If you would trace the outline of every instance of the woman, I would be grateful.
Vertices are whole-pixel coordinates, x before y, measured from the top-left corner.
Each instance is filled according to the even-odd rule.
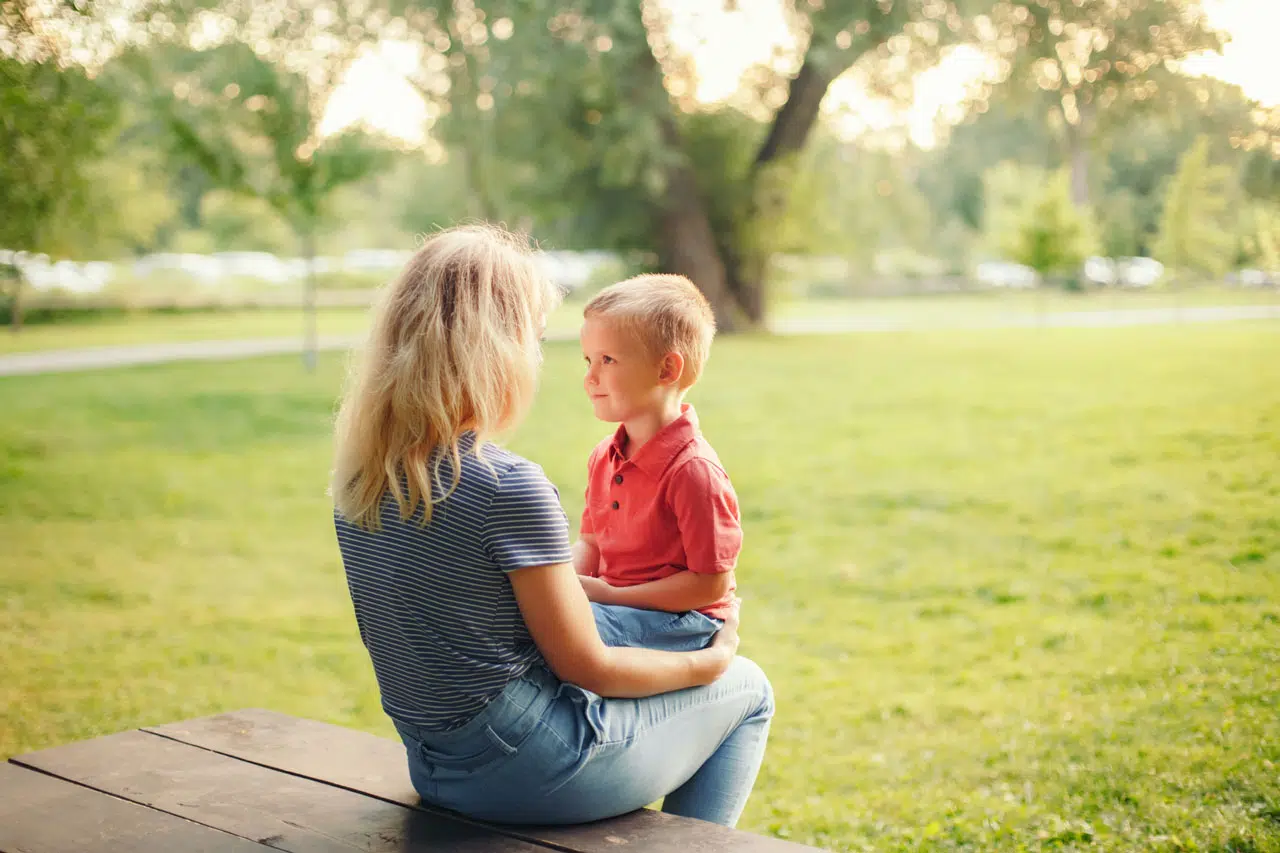
[[[622,814],[664,797],[664,810],[733,827],[741,813],[761,763],[774,706],[770,685],[758,666],[735,655],[738,643],[736,612],[707,649],[682,653],[604,646],[572,563],[567,523],[556,491],[538,466],[488,442],[517,423],[531,403],[540,362],[539,339],[557,295],[524,242],[494,227],[463,227],[429,237],[376,305],[367,353],[350,379],[337,424],[333,488],[337,534],[361,636],[372,659],[384,706],[406,745],[412,782],[424,800],[480,819],[516,823],[579,823]]]

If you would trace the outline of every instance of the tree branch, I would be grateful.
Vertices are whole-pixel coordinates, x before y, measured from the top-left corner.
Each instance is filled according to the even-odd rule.
[[[787,154],[801,150],[818,118],[821,103],[831,83],[851,65],[856,57],[851,57],[849,62],[834,68],[821,66],[807,53],[798,73],[789,83],[787,101],[777,112],[769,132],[754,161],[753,171],[757,171],[769,163]]]

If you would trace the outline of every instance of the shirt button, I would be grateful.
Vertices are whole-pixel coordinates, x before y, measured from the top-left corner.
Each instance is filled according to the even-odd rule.
[[[611,505],[612,509],[616,510],[620,508],[620,506],[619,502],[615,500],[616,501],[613,501]]]
[[[623,477],[620,473],[614,476],[613,480],[615,484],[622,484],[623,480]]]

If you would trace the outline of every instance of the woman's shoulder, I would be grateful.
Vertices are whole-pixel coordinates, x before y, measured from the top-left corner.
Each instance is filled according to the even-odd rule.
[[[464,456],[463,469],[464,476],[480,477],[491,483],[496,490],[504,491],[524,485],[529,486],[550,483],[541,466],[526,458],[502,446],[486,442],[473,453],[469,453]]]

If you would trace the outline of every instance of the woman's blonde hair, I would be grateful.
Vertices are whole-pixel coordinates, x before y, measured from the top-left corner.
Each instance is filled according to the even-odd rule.
[[[678,386],[685,391],[697,381],[709,357],[716,326],[713,312],[706,298],[687,277],[670,274],[644,274],[610,285],[592,297],[584,307],[584,318],[599,317],[618,323],[635,336],[652,356],[659,358],[667,352],[678,352],[684,358],[684,369]]]
[[[350,372],[335,428],[335,452],[331,488],[337,512],[353,523],[378,530],[382,501],[389,490],[404,521],[423,508],[422,523],[429,521],[433,504],[443,500],[457,485],[461,473],[459,442],[465,432],[474,432],[477,456],[485,439],[516,424],[532,402],[540,360],[540,337],[547,314],[558,300],[558,291],[540,270],[528,241],[495,226],[471,225],[443,230],[428,237],[395,281],[384,288],[373,310],[372,325],[364,352]],[[450,486],[439,483],[446,453],[453,462]]]

